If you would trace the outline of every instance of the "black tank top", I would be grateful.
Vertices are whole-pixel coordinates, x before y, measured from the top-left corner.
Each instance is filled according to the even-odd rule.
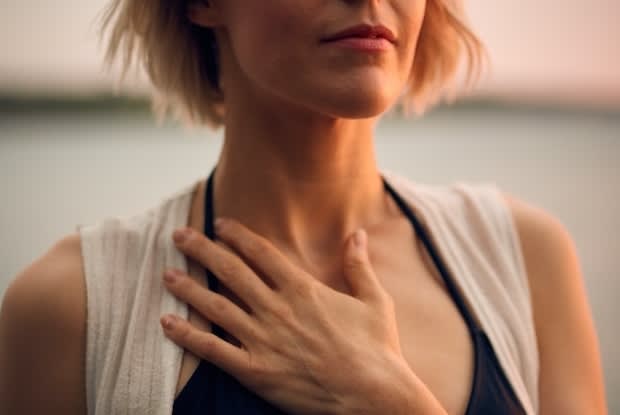
[[[489,414],[518,415],[526,414],[499,364],[493,349],[487,336],[472,317],[447,270],[434,248],[427,234],[409,207],[387,181],[383,178],[384,188],[391,195],[402,211],[409,219],[437,267],[453,300],[457,306],[469,329],[474,349],[474,372],[471,392],[465,415]],[[242,385],[232,376],[209,362],[202,360],[174,402],[172,415],[285,415],[283,412]],[[204,234],[214,241],[213,214],[212,204],[213,198],[213,185],[214,167],[208,179],[205,192],[204,215]],[[219,280],[206,268],[209,289],[217,291]],[[224,340],[228,334],[216,324],[212,324],[212,332]]]

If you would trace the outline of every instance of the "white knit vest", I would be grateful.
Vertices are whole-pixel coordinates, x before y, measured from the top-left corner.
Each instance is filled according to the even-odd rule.
[[[162,272],[169,267],[176,267],[189,272],[187,259],[175,248],[171,235],[174,229],[187,225],[192,195],[197,181],[168,196],[153,208],[134,216],[107,218],[93,224],[76,226],[80,234],[87,293],[86,389],[88,414],[95,415],[170,415],[184,351],[165,337],[159,322],[160,316],[169,312],[188,318],[188,307],[168,292],[162,284]],[[532,415],[538,412],[538,355],[527,276],[513,218],[495,183],[475,183],[457,182],[445,186],[420,184],[385,169],[381,174],[403,198],[426,228],[475,318],[488,335],[502,368],[527,413]]]

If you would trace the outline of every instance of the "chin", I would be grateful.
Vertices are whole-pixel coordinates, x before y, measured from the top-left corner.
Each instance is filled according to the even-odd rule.
[[[323,111],[328,113],[332,116],[342,118],[359,119],[375,117],[380,115],[387,111],[393,103],[392,98],[374,91],[376,93],[362,94],[351,94],[344,97],[340,96],[331,100],[326,100],[323,102],[329,102],[329,104],[323,106]]]
[[[348,83],[343,83],[336,85],[324,92],[317,102],[321,102],[323,106],[323,111],[342,118],[351,118],[351,119],[376,117],[387,111],[393,104],[397,97],[394,92],[393,83],[378,80],[373,78],[364,80],[352,78]]]

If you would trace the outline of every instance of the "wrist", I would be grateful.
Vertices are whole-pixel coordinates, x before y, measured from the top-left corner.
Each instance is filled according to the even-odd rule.
[[[407,374],[403,377],[405,385],[401,393],[403,398],[398,414],[407,415],[448,415],[446,411],[442,406],[438,400],[426,385],[413,372],[406,364],[406,370]]]
[[[391,384],[389,382],[384,386],[389,389],[391,387],[395,389],[393,408],[393,414],[404,415],[447,415],[447,413],[433,394],[409,366],[403,357],[397,364],[398,371],[398,375]]]
[[[389,358],[377,373],[370,376],[368,381],[364,382],[365,386],[352,397],[339,415],[383,415],[387,414],[394,415],[447,415],[446,411],[428,388],[414,373],[403,358],[399,357]]]

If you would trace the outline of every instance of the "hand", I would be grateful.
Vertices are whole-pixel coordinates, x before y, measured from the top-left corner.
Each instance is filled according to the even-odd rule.
[[[241,307],[222,295],[209,290],[176,269],[175,278],[166,279],[166,285],[173,294],[193,307],[207,319],[217,324],[241,342],[240,348],[175,316],[163,316],[162,321],[166,335],[178,345],[215,364],[233,376],[249,389],[286,412],[299,414],[352,413],[362,408],[372,414],[372,407],[385,412],[384,389],[387,396],[394,395],[395,376],[412,376],[401,353],[392,299],[382,287],[368,260],[365,231],[359,231],[360,242],[357,246],[350,237],[345,248],[344,274],[352,292],[351,296],[335,291],[294,265],[266,239],[255,234],[239,223],[229,219],[216,228],[218,236],[231,250],[188,228],[184,234],[175,231],[175,240],[179,249],[213,272],[248,307]]]

